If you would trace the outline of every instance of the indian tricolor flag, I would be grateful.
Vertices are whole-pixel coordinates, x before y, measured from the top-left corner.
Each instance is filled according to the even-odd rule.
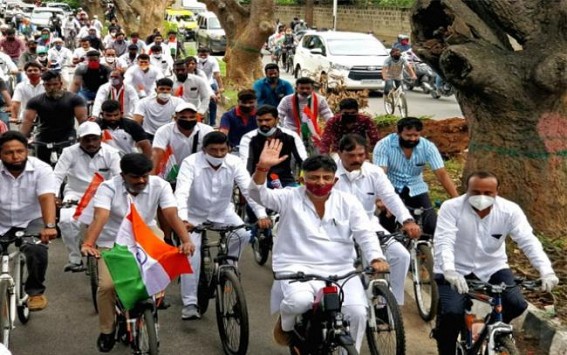
[[[128,310],[133,308],[137,302],[141,301],[164,290],[171,281],[179,275],[192,272],[187,256],[180,253],[177,248],[169,245],[159,239],[145,223],[135,208],[131,203],[129,215],[124,219],[118,232],[114,247],[110,250],[102,252],[102,256],[108,268],[118,296],[124,307]]]
[[[100,184],[104,181],[104,177],[99,173],[95,171],[93,178],[87,188],[85,192],[81,198],[74,213],[73,218],[74,219],[86,224],[91,224],[94,214],[94,208],[92,202],[95,194]]]
[[[109,129],[104,129],[102,132],[102,142],[108,143],[108,142],[113,140],[113,138],[112,134]]]
[[[156,171],[156,175],[160,177],[169,182],[175,182],[179,171],[179,167],[177,163],[174,155],[173,150],[169,144],[166,149],[165,153],[160,161],[157,166]]]

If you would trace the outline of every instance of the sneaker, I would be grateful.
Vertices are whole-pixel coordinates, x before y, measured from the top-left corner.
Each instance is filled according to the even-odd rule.
[[[64,270],[64,272],[74,272],[72,273],[82,272],[86,270],[86,268],[83,263],[82,261],[79,263],[71,263],[71,262],[65,265]]]
[[[112,349],[115,343],[115,335],[113,334],[107,334],[101,333],[98,338],[97,341],[97,347],[100,352],[110,352]]]
[[[281,316],[278,316],[276,323],[273,330],[273,337],[275,341],[278,345],[283,346],[289,347],[291,344],[292,335],[291,337],[292,332],[287,332],[282,329],[281,320]]]
[[[37,295],[33,296],[29,296],[28,301],[28,307],[29,311],[40,311],[46,308],[48,303],[47,298],[43,295]]]
[[[182,310],[182,319],[185,320],[194,320],[199,319],[201,318],[200,314],[196,305],[190,304],[191,305],[184,306]]]

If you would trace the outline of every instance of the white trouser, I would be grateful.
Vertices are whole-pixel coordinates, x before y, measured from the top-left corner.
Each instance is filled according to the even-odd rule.
[[[73,218],[77,206],[72,206],[67,208],[61,208],[60,211],[59,227],[61,231],[61,236],[69,254],[69,263],[79,264],[82,260],[82,256],[80,251],[80,247],[84,230],[81,223]]]
[[[404,291],[405,281],[410,263],[410,255],[408,250],[399,242],[395,241],[383,249],[385,255],[390,267],[390,285],[397,302],[400,306],[404,304]]]
[[[283,299],[280,304],[280,311],[283,331],[292,331],[295,325],[296,317],[304,313],[310,309],[318,291],[326,285],[321,281],[299,282],[281,281],[281,290],[283,293]],[[351,335],[355,341],[357,350],[360,351],[366,327],[367,317],[367,301],[361,280],[357,277],[353,277],[343,285],[344,297],[344,301],[342,307],[342,311],[346,319],[350,320],[350,329]]]
[[[180,276],[181,282],[181,290],[182,302],[184,306],[192,304],[197,305],[197,291],[201,262],[201,233],[191,233],[191,239],[195,246],[195,252],[192,256],[188,257],[193,271],[191,274],[183,274]],[[240,257],[241,253],[248,243],[250,239],[250,232],[244,229],[240,229],[230,236],[229,243],[229,255]],[[214,222],[230,225],[240,225],[244,223],[240,217],[235,212],[231,211],[233,213],[227,213],[223,221],[216,221]],[[194,225],[202,224],[205,220],[201,219],[197,219],[189,217],[189,222]]]

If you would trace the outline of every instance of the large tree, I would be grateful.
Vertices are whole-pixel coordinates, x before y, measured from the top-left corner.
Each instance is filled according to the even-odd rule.
[[[127,34],[134,32],[139,32],[142,37],[150,34],[154,28],[161,28],[164,17],[165,9],[173,4],[176,0],[114,0],[113,2],[116,8],[116,13],[119,23]],[[97,14],[102,20],[105,9],[103,5],[103,1],[82,0],[80,4],[87,10],[89,14]]]
[[[274,33],[274,16],[275,4],[274,0],[251,0],[249,8],[245,8],[236,0],[203,0],[209,10],[216,14],[226,34],[227,42],[227,47],[225,55],[225,60],[227,64],[227,77],[236,87],[250,87],[254,79],[263,75],[260,50],[270,35]]]
[[[434,67],[450,83],[457,89],[457,99],[469,124],[471,137],[464,174],[477,170],[490,170],[502,179],[501,193],[520,204],[537,230],[549,236],[561,237],[567,230],[567,0],[418,0],[411,13],[413,46],[417,54]]]

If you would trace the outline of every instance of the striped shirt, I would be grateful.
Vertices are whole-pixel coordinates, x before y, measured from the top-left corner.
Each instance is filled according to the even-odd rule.
[[[402,191],[404,187],[409,187],[409,193],[411,197],[428,192],[428,187],[423,178],[423,169],[427,163],[433,171],[445,167],[442,158],[436,146],[430,141],[420,136],[419,144],[414,149],[411,156],[408,160],[400,146],[398,134],[393,133],[380,140],[376,145],[373,152],[373,163],[379,166],[387,168],[387,175],[389,179],[398,193]]]

